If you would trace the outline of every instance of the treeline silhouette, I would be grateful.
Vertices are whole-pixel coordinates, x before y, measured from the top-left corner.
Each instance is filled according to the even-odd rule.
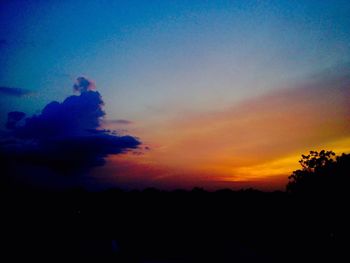
[[[331,197],[344,194],[349,191],[350,175],[350,154],[343,154],[337,157],[334,152],[322,150],[321,152],[312,151],[307,155],[302,155],[302,158],[299,162],[303,168],[293,172],[291,176],[289,176],[289,181],[287,185],[287,192],[306,195],[319,195]]]
[[[289,179],[286,191],[264,192],[252,189],[234,191],[227,189],[209,192],[197,187],[190,191],[181,190],[163,191],[151,188],[140,191],[125,191],[116,189],[100,192],[89,192],[83,189],[75,189],[58,192],[41,191],[15,187],[7,188],[3,193],[4,206],[2,206],[2,255],[8,257],[15,261],[24,259],[49,262],[55,260],[69,260],[106,262],[295,262],[306,261],[347,262],[349,258],[348,252],[349,194],[348,186],[349,174],[349,155],[334,156],[333,152],[321,151],[302,156],[302,169],[293,172]]]

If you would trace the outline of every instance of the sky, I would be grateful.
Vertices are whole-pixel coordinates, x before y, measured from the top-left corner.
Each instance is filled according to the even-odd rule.
[[[128,135],[135,139],[133,143],[115,151],[103,151],[104,164],[91,168],[81,179],[47,175],[32,180],[50,188],[62,184],[82,184],[90,188],[109,187],[134,188],[155,187],[167,189],[201,187],[209,189],[252,187],[271,190],[284,188],[289,174],[299,166],[300,155],[311,150],[329,149],[337,153],[350,152],[350,15],[350,1],[128,1],[101,1],[0,1],[0,130],[5,130],[7,113],[11,111],[25,112],[27,116],[38,115],[53,100],[61,103],[74,94],[72,87],[78,77],[85,77],[103,99],[103,114],[99,125],[92,128],[117,131],[102,138],[118,135],[118,143]]]

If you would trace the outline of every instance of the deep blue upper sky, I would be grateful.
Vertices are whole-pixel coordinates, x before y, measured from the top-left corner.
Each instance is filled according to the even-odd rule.
[[[349,62],[350,51],[350,5],[348,1],[3,1],[0,10],[0,37],[1,41],[0,74],[0,86],[21,87],[38,92],[19,106],[17,99],[6,102],[33,112],[52,99],[61,100],[70,94],[72,81],[82,74],[94,79],[103,94],[107,94],[106,103],[109,113],[123,118],[142,119],[154,109],[169,106],[173,112],[178,107],[194,110],[210,110],[215,107],[229,105],[254,94],[278,87],[286,86],[293,81],[336,65]]]

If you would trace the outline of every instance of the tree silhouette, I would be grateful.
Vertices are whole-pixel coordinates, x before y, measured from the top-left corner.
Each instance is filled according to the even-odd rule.
[[[343,153],[341,156],[336,156],[334,152],[322,150],[321,152],[312,151],[307,155],[302,155],[302,158],[299,162],[303,168],[293,172],[289,177],[289,181],[287,185],[287,192],[294,193],[311,193],[313,194],[318,193],[323,194],[328,193],[332,193],[332,194],[346,191],[349,183],[350,173],[350,154]]]

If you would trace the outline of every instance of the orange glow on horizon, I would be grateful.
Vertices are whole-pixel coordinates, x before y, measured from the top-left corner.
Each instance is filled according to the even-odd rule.
[[[310,150],[318,150],[325,149],[332,150],[339,154],[343,152],[350,152],[350,111],[347,103],[348,89],[341,85],[332,85],[326,82],[307,85],[297,88],[288,89],[281,92],[272,92],[262,96],[242,102],[224,111],[214,112],[181,114],[176,118],[157,120],[152,123],[138,123],[131,127],[130,131],[134,134],[142,134],[143,142],[152,149],[141,155],[128,155],[111,157],[109,163],[126,161],[133,172],[125,171],[125,180],[131,175],[146,174],[143,176],[137,176],[137,180],[148,181],[149,185],[170,184],[179,185],[219,187],[239,185],[247,185],[266,188],[270,185],[283,190],[288,177],[294,169],[299,169],[300,154],[306,153]]]

